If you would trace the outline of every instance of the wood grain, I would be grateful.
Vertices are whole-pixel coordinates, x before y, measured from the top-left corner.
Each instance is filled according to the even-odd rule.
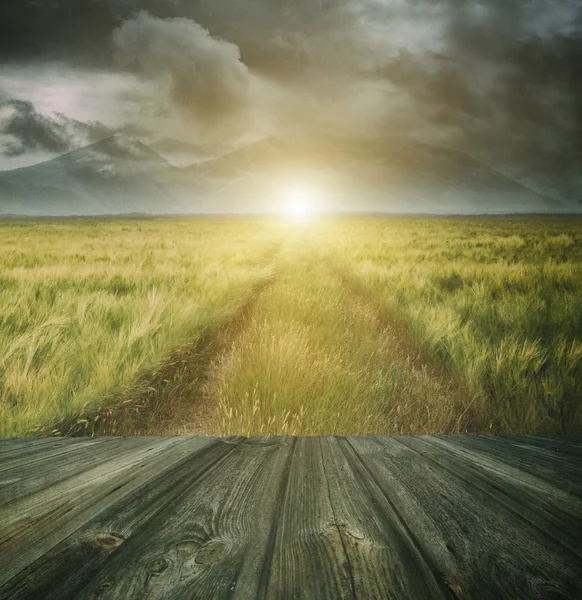
[[[2,526],[0,533],[0,565],[6,564],[0,571],[0,584],[4,583],[32,562],[39,558],[83,524],[122,498],[133,492],[140,493],[140,487],[151,480],[156,480],[159,473],[177,460],[184,460],[184,452],[188,452],[188,446],[182,447],[184,442],[179,438],[161,438],[152,440],[144,447],[131,446],[128,451],[118,452],[114,458],[86,471],[81,469],[77,475],[0,509],[0,522]],[[190,440],[192,450],[206,446],[213,439],[199,438]],[[178,450],[168,454],[168,450],[175,446]],[[130,445],[129,440],[123,445]]]
[[[582,590],[577,573],[581,564],[579,559],[565,548],[555,536],[547,535],[527,518],[520,518],[518,506],[507,507],[509,501],[502,487],[497,487],[470,462],[454,461],[435,451],[430,439],[402,438],[354,439],[350,441],[387,495],[391,497],[414,536],[446,580],[453,593],[460,598],[579,598]],[[519,509],[528,509],[527,499],[523,499]],[[570,525],[581,528],[574,520]]]
[[[261,570],[268,552],[280,488],[294,442],[281,438],[254,438],[232,446],[230,452],[186,489],[173,503],[167,505],[130,536],[124,526],[127,517],[115,516],[114,530],[119,532],[125,541],[93,580],[78,594],[78,598],[93,598],[98,592],[100,598],[189,598],[193,599],[254,598],[260,581]]]
[[[392,599],[579,600],[582,590],[582,437],[403,436],[399,437],[230,438],[154,437],[123,438],[0,440],[0,599],[33,599],[270,599],[279,600]]]
[[[272,554],[264,571],[259,597],[265,597],[284,600],[288,598],[355,598],[354,593],[351,569],[330,499],[323,463],[321,444],[318,437],[297,439],[289,469],[286,488],[282,496],[277,521],[275,525]]]

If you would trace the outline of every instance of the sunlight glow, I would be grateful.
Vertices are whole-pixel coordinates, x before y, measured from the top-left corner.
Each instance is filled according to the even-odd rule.
[[[284,204],[283,209],[286,214],[300,218],[305,218],[311,215],[315,211],[316,195],[315,190],[310,187],[298,185],[288,187],[284,192],[283,200]]]

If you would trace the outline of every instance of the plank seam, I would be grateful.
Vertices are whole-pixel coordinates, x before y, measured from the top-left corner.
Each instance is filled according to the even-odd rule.
[[[129,493],[128,495],[137,494],[140,489],[148,485],[151,485],[152,481],[162,476],[166,477],[177,470],[181,469],[184,465],[199,459],[205,452],[221,444],[221,440],[217,438],[207,446],[202,447],[196,452],[191,455],[180,459],[161,472],[154,475],[145,481]],[[80,530],[86,527],[100,515],[98,514],[92,518],[79,524],[79,526],[62,539],[56,542],[47,552],[51,551],[57,546],[63,543],[74,535]],[[0,587],[0,591],[4,589],[25,570],[30,568],[36,562],[43,557],[39,557],[21,568],[18,572],[13,574],[8,580],[4,581]],[[232,452],[236,446],[234,446],[205,469],[196,479],[201,476],[223,458]],[[85,587],[100,573],[105,564],[94,575],[91,579],[85,583]],[[127,496],[115,500],[115,504],[125,500]],[[174,500],[173,496],[172,499],[165,503],[161,510]],[[137,534],[143,526],[143,523],[134,533],[131,537]],[[160,511],[157,511],[150,519],[155,517]],[[115,550],[108,558],[116,554]],[[185,439],[182,445],[186,445],[187,441]],[[187,477],[185,474],[180,481]],[[109,510],[109,507],[103,510]]]
[[[328,492],[328,496],[335,526],[338,532],[342,546],[342,548],[346,562],[346,569],[348,573],[353,599],[357,600],[357,596],[355,587],[355,583],[353,575],[353,567],[349,558],[344,538],[341,532],[332,500],[329,479],[325,467],[325,462],[323,459],[323,448],[321,442],[321,437],[319,437],[320,452],[322,468]]]
[[[503,488],[497,485],[486,482],[484,483],[493,487],[499,493],[495,494],[484,488],[482,484],[478,486],[478,489],[492,499],[495,503],[500,504],[520,520],[526,523],[545,537],[560,545],[562,549],[578,560],[582,556],[559,539],[553,536],[530,519],[526,517],[519,511],[511,507],[510,503],[501,499],[504,498],[512,499]],[[442,469],[458,480],[462,481],[471,488],[476,486],[470,480],[458,473],[426,455],[422,455],[418,450],[408,446],[401,441],[396,440],[408,449],[413,451],[427,461],[433,464],[438,469]],[[465,459],[470,466],[479,466],[475,462]],[[455,455],[451,451],[447,451],[454,459]]]
[[[359,469],[354,469],[354,458],[359,462],[363,469],[392,509],[400,526],[403,528],[410,540],[414,549],[427,566],[434,579],[437,586],[444,595],[452,600],[461,600],[457,594],[446,582],[441,572],[435,566],[429,556],[427,556],[418,540],[400,513],[395,505],[386,493],[373,473],[351,443],[350,438],[344,438],[347,445],[350,448],[352,456],[351,457],[344,445],[340,443],[340,448],[344,454],[348,463],[352,468],[356,475]],[[372,496],[369,483],[365,479],[360,476],[370,496]],[[385,516],[380,510],[378,513],[383,520],[387,520]],[[408,544],[401,540],[404,546]]]
[[[148,453],[155,451],[159,444],[143,443],[140,439],[140,443],[129,446],[129,450],[125,451],[129,444],[122,444],[112,448],[104,444],[99,455],[106,454],[119,448],[119,454],[113,454],[104,460],[97,460],[89,466],[90,470],[97,468],[111,462],[115,462],[123,454],[127,454],[128,457],[141,451]],[[5,504],[0,504],[0,509],[4,510],[10,509],[11,505],[16,505],[21,502],[29,500],[38,494],[42,493],[58,486],[66,484],[69,481],[79,476],[79,470],[61,479],[56,479],[40,489],[26,492],[19,496],[10,500]],[[147,460],[148,456],[142,459]]]
[[[63,445],[63,448],[48,456],[41,453],[32,453],[31,460],[27,460],[20,464],[11,464],[23,459],[14,458],[8,461],[2,466],[0,466],[0,472],[4,472],[9,471],[15,468],[25,468],[42,461],[48,461],[71,453],[78,449],[70,444],[68,445]],[[106,438],[100,438],[100,441],[95,440],[84,447],[89,448],[94,445],[111,445],[111,440]],[[110,444],[105,444],[102,442],[107,442]]]
[[[277,493],[277,504],[278,508],[276,512],[267,543],[265,555],[258,582],[256,598],[266,599],[268,586],[270,580],[271,568],[277,536],[284,505],[285,506],[289,488],[290,472],[294,454],[297,438],[293,437],[291,445],[291,449],[285,465]]]
[[[128,542],[141,536],[144,529],[164,511],[168,506],[172,504],[175,500],[182,492],[163,502],[160,506],[146,521],[141,523],[136,529],[126,540]],[[247,438],[242,438],[238,442],[234,442],[228,450],[207,466],[192,480],[187,483],[187,487],[193,485],[199,479],[211,470],[233,452]],[[91,578],[84,582],[84,585],[77,590],[75,596],[90,586],[94,580],[98,578],[106,567],[114,558],[119,550],[115,550],[107,557],[99,569],[95,572]],[[221,439],[217,438],[215,442],[206,446],[189,458],[188,462],[194,462],[194,459],[198,460],[201,456],[212,448],[223,445]],[[182,484],[188,477],[187,473],[179,480]],[[125,543],[118,548],[127,548]],[[168,476],[166,471],[163,476]],[[184,463],[178,466],[182,467]],[[172,471],[176,470],[177,466]]]
[[[582,504],[578,495],[555,484],[551,477],[538,473],[530,466],[524,466],[518,462],[512,461],[509,456],[491,452],[487,450],[474,445],[458,444],[441,436],[435,436],[430,440],[425,440],[430,444],[435,443],[457,456],[462,457],[483,469],[494,473],[503,478],[509,476],[502,470],[503,465],[518,472],[519,476],[514,474],[512,478],[522,483],[526,489],[530,489],[532,493],[548,494],[555,500],[560,500],[569,502],[579,510],[582,509]],[[557,462],[564,460],[559,457],[551,458]],[[568,512],[563,515],[569,518]],[[485,460],[489,461],[493,464],[487,464]],[[501,466],[495,466],[496,462]],[[535,447],[532,452],[536,451]]]

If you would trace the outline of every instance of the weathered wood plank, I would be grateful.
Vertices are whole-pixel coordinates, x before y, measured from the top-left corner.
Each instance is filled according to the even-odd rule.
[[[16,469],[20,469],[24,466],[29,466],[41,461],[58,456],[64,456],[76,452],[82,452],[86,449],[100,445],[109,444],[113,441],[125,438],[103,438],[77,439],[64,439],[57,443],[36,445],[32,448],[23,447],[8,457],[2,454],[2,461],[0,464],[0,473],[10,470]]]
[[[255,598],[263,576],[263,569],[272,545],[273,529],[294,441],[287,438],[254,438],[232,447],[232,451],[196,480],[196,485],[189,485],[173,502],[144,520],[140,501],[128,515],[132,526],[140,524],[136,530],[128,532],[128,517],[123,508],[121,514],[110,514],[111,521],[102,524],[94,531],[115,531],[124,542],[106,561],[98,574],[75,597],[79,599],[92,598],[98,593],[107,598],[123,599],[164,598],[212,599],[231,598]],[[61,595],[51,593],[47,598],[70,597],[71,588],[58,590]],[[162,488],[162,497],[168,492]]]
[[[8,456],[0,471],[0,563],[0,599],[172,598],[343,599],[468,598],[527,600],[582,598],[582,437],[421,436],[390,438],[131,438],[0,440],[0,459]]]
[[[515,440],[519,440],[519,443],[528,445],[532,448],[545,449],[552,452],[557,456],[570,458],[579,461],[582,459],[582,450],[581,443],[570,443],[564,439],[564,436],[504,436],[508,439]]]
[[[497,437],[437,436],[444,442],[448,442],[472,452],[478,453],[475,457],[486,468],[508,473],[528,486],[539,488],[567,507],[572,504],[582,507],[582,471],[582,461],[566,456],[547,447],[536,447],[516,439]],[[562,489],[568,494],[561,494]],[[582,520],[582,512],[578,513]]]
[[[582,557],[582,539],[572,535],[572,523],[582,522],[582,499],[553,485],[545,480],[522,469],[517,453],[513,453],[514,461],[506,453],[502,453],[504,461],[496,458],[492,451],[496,446],[496,442],[487,439],[485,447],[478,447],[478,440],[473,440],[467,448],[464,441],[442,438],[419,438],[420,443],[425,442],[433,446],[428,452],[433,459],[443,461],[445,467],[454,470],[459,465],[470,465],[469,475],[474,478],[474,486],[484,482],[490,494],[495,494],[497,501],[518,512],[521,518],[527,518],[539,528],[544,529],[548,535],[557,537],[572,550]]]
[[[32,437],[30,438],[0,438],[0,452],[18,448],[31,448],[40,445],[56,443],[70,443],[74,441],[80,441],[82,442],[87,440],[87,438],[77,438],[55,437]]]
[[[14,458],[18,459],[38,453],[44,449],[64,447],[69,446],[74,443],[83,444],[87,439],[58,438],[20,439],[17,438],[13,439],[2,439],[0,445],[0,456],[3,464]]]
[[[76,461],[74,470],[65,477],[60,476],[60,465],[53,465],[53,469],[57,474],[51,477],[51,473],[45,473],[46,477],[36,477],[34,470],[23,469],[25,476],[19,477],[20,470],[14,473],[14,480],[8,482],[2,491],[2,500],[0,508],[0,516],[3,526],[0,536],[0,544],[13,537],[15,531],[20,531],[23,519],[27,522],[36,524],[55,509],[72,501],[76,503],[80,495],[88,494],[91,498],[93,486],[102,484],[109,478],[115,476],[119,471],[123,472],[134,465],[147,458],[159,441],[135,440],[128,440],[119,447],[114,442],[107,454],[92,468],[86,468],[83,461]],[[30,487],[34,488],[28,493]]]
[[[349,442],[357,451],[362,460],[363,468],[369,469],[384,492],[394,503],[397,510],[410,529],[412,535],[448,583],[453,594],[460,598],[507,599],[582,598],[582,583],[579,577],[580,559],[529,519],[522,519],[506,506],[507,500],[497,501],[498,495],[504,496],[503,490],[487,483],[487,478],[469,462],[455,458],[450,462],[423,438],[350,438]],[[531,508],[525,499],[520,507],[526,512]],[[573,527],[579,530],[579,525],[573,523]]]
[[[149,445],[144,448],[131,448],[129,452],[119,452],[117,457],[43,491],[0,509],[0,522],[2,526],[0,533],[0,585],[4,584],[96,515],[131,494],[138,495],[142,486],[157,478],[160,472],[173,467],[180,469],[180,464],[198,451],[215,442],[215,438],[161,438],[151,440]]]
[[[90,441],[82,445],[76,444],[61,448],[49,454],[46,458],[36,455],[22,459],[25,463],[14,467],[0,475],[1,492],[0,497],[0,507],[10,504],[23,497],[41,491],[91,468],[96,465],[104,463],[111,459],[118,458],[120,454],[132,452],[139,448],[152,446],[152,441],[145,438],[112,438],[103,443],[95,444]]]
[[[396,509],[390,496],[386,495],[355,450],[345,438],[321,437],[325,476],[335,517],[351,567],[355,594],[359,598],[378,598],[393,597],[412,600],[438,598],[450,598],[450,591],[441,575],[411,533],[409,528]]]
[[[74,438],[48,437],[40,437],[36,438],[0,438],[0,453],[7,452],[19,448],[29,448],[43,444],[49,444],[56,442],[70,441]]]
[[[232,451],[233,445],[208,438],[191,438],[184,438],[180,448],[180,457],[161,473],[157,471],[154,475],[140,481],[129,492],[102,506],[91,518],[84,521],[65,537],[0,589],[0,596],[4,598],[29,598],[32,592],[44,598],[73,598],[99,571],[112,553],[131,535],[148,523],[150,519],[163,509],[173,504],[198,478],[218,461]],[[191,449],[184,451],[184,443],[188,449],[188,443],[192,444]]]
[[[62,438],[58,437],[54,438],[45,437],[19,438],[13,437],[15,438],[0,438],[0,452],[8,449],[22,447],[29,447],[36,444],[41,443],[47,443],[56,440],[69,439],[73,438]]]
[[[277,520],[276,538],[270,563],[268,577],[262,597],[284,600],[291,598],[309,598],[326,599],[355,598],[352,578],[348,560],[330,500],[325,475],[320,440],[315,437],[297,439],[289,471],[288,482]]]
[[[576,447],[582,449],[582,435],[559,434],[561,435],[545,436],[523,436],[526,437],[536,437],[542,440],[547,440],[553,443],[563,444],[574,448]]]

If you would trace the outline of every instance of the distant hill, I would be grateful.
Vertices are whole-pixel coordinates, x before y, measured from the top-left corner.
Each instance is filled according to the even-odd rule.
[[[260,193],[260,179],[276,178],[280,181],[299,181],[305,177],[316,180],[332,192],[334,207],[343,210],[355,209],[376,211],[405,212],[456,213],[469,214],[486,213],[566,211],[568,207],[563,203],[531,189],[490,168],[463,152],[421,144],[402,135],[392,138],[375,139],[320,137],[270,137],[216,159],[192,165],[187,171],[199,177],[221,180],[227,192],[231,186],[240,196],[248,186],[250,195]]]
[[[182,174],[157,153],[140,142],[124,136],[116,135],[48,161],[31,166],[0,173],[0,214],[45,215],[83,215],[113,213],[150,212],[159,213],[177,201],[176,189]]]
[[[582,144],[561,144],[557,147],[550,144],[543,146],[527,140],[519,140],[493,144],[473,149],[466,149],[469,153],[476,156],[479,160],[532,189],[546,195],[560,199],[567,205],[574,207],[579,206],[578,210],[582,210]]]
[[[232,146],[223,143],[207,144],[195,144],[170,138],[163,138],[149,145],[150,148],[163,157],[176,167],[184,167],[200,161],[212,159],[223,155],[232,149]]]
[[[315,137],[270,137],[212,160],[203,161],[182,169],[173,166],[152,148],[128,137],[117,135],[49,161],[23,168],[0,173],[0,215],[73,215],[151,213],[222,213],[271,212],[285,208],[285,189],[307,185],[317,189],[317,209],[337,211],[451,214],[579,212],[581,208],[551,198],[511,179],[462,152],[421,144],[403,136],[386,139]]]

